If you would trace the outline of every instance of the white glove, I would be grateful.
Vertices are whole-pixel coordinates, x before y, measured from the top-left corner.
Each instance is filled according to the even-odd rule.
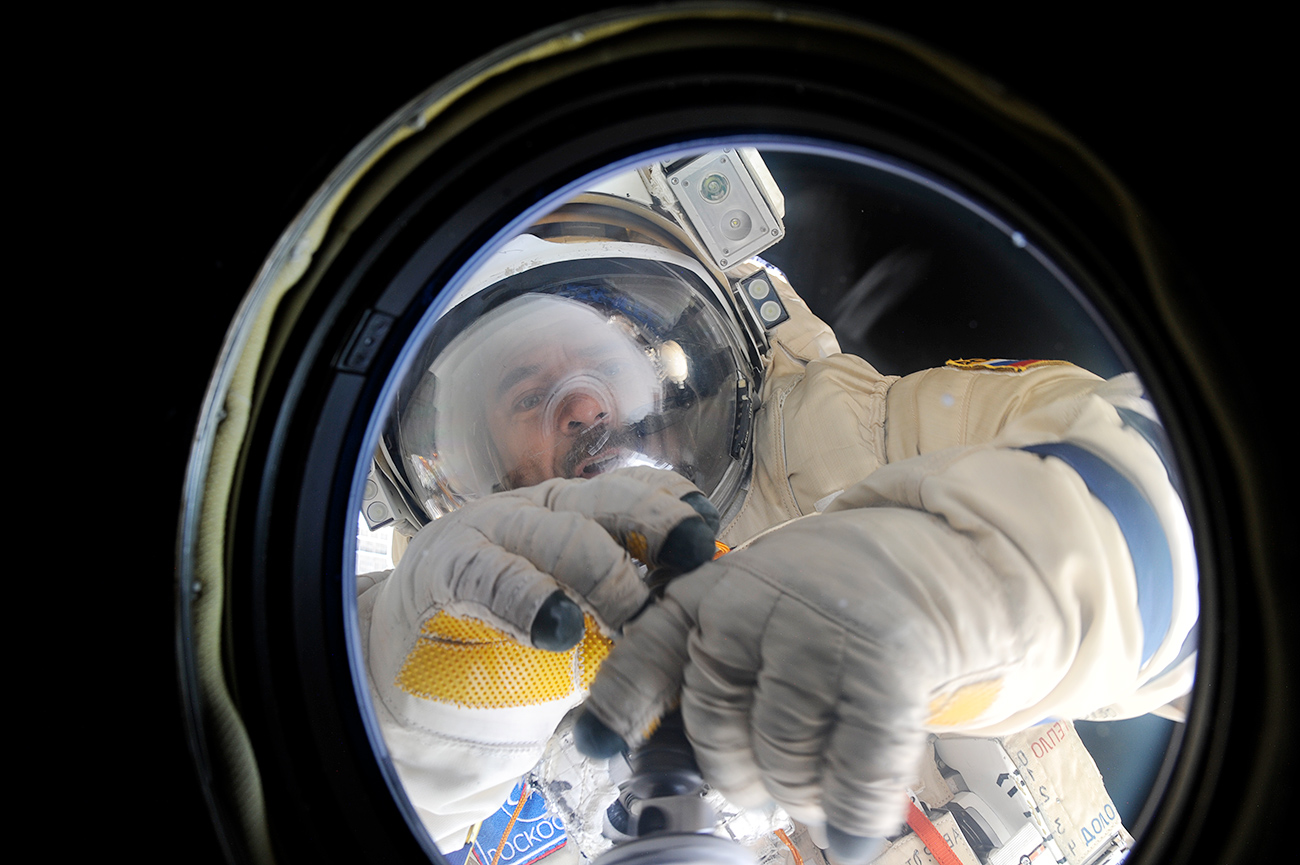
[[[531,488],[492,495],[428,525],[412,541],[396,569],[360,594],[357,605],[374,699],[390,757],[428,830],[441,845],[461,846],[467,827],[494,812],[520,775],[535,763],[563,714],[581,698],[581,680],[593,659],[587,658],[583,608],[610,634],[643,606],[650,593],[628,551],[652,567],[683,570],[713,556],[717,512],[694,486],[676,474],[652,469],[625,469],[588,480],[553,480]],[[502,635],[469,620],[487,623],[522,644],[547,651],[500,645]],[[430,641],[427,629],[448,633]],[[566,651],[584,639],[576,657]],[[538,668],[545,671],[546,682],[537,682]]]
[[[685,570],[713,557],[718,512],[691,482],[672,472],[647,468],[622,469],[591,479],[554,479],[535,486],[488,496],[426,526],[410,543],[375,614],[375,622],[405,632],[396,643],[413,643],[420,624],[434,610],[475,618],[503,630],[523,644],[556,651],[572,647],[583,635],[582,605],[613,633],[645,604],[649,591],[630,555],[650,566]],[[403,656],[411,647],[394,646]]]
[[[623,638],[600,667],[576,730],[580,750],[600,757],[643,742],[662,714],[680,700],[685,727],[705,779],[737,805],[750,806],[774,799],[817,833],[825,825],[831,850],[843,862],[867,861],[903,820],[907,785],[920,761],[928,724],[957,709],[971,718],[994,710],[1004,673],[1024,652],[1000,582],[969,541],[932,515],[896,507],[807,516],[761,536],[746,549],[735,551],[671,582],[663,599],[625,627]]]

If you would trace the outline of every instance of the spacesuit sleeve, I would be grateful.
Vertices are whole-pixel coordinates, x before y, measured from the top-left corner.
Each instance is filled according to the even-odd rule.
[[[432,837],[444,851],[461,849],[471,828],[499,808],[519,778],[535,765],[565,713],[580,702],[621,625],[643,607],[649,595],[642,569],[692,567],[717,552],[698,488],[678,474],[648,467],[626,467],[589,479],[553,479],[533,486],[478,499],[425,526],[409,543],[393,572],[363,575],[357,581],[358,623],[372,701],[388,755],[411,802]],[[565,625],[562,640],[544,628],[559,617]],[[557,596],[572,613],[552,616]]]
[[[461,848],[476,824],[497,809],[520,778],[537,762],[561,717],[578,701],[610,643],[589,619],[587,636],[568,652],[545,652],[519,643],[506,634],[480,622],[439,613],[427,622],[407,660],[393,681],[367,680],[388,756],[416,813],[441,850],[450,852]],[[369,666],[375,610],[391,571],[358,577],[358,616],[362,647]],[[512,688],[511,683],[527,682],[528,688]]]
[[[935,514],[972,541],[979,553],[999,574],[1007,595],[992,599],[971,590],[963,605],[1008,604],[1033,648],[1002,691],[1009,703],[996,726],[971,729],[958,711],[934,729],[996,736],[1052,718],[1123,718],[1159,709],[1189,691],[1195,662],[1197,575],[1189,525],[1175,483],[1158,451],[1161,429],[1135,375],[1105,380],[1065,363],[970,361],[918,373],[893,382],[887,395],[884,441],[885,465],[837,497],[826,511],[874,507],[907,507]],[[961,595],[967,587],[955,573],[950,590]]]

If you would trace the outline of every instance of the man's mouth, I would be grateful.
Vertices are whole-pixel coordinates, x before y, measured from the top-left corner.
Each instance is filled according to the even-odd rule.
[[[596,456],[580,464],[577,474],[578,477],[590,478],[621,465],[622,449],[611,448],[603,451]]]
[[[565,457],[562,476],[590,478],[616,467],[621,464],[625,455],[628,436],[620,431],[603,426],[584,431],[572,445]]]

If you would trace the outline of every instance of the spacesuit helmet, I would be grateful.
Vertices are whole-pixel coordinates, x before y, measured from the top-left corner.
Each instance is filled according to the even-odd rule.
[[[724,514],[737,498],[749,467],[750,431],[766,345],[754,290],[743,288],[770,269],[727,238],[761,232],[763,249],[782,236],[779,191],[762,189],[764,169],[757,154],[725,150],[685,161],[697,169],[684,180],[663,163],[622,175],[569,201],[502,246],[458,289],[447,312],[433,324],[401,384],[370,477],[401,502],[389,509],[416,528],[476,498],[557,478],[589,478],[625,466],[649,466],[676,471],[695,483]],[[679,200],[666,191],[691,182],[720,203],[712,222],[721,223],[723,244],[711,249]],[[739,213],[737,206],[756,199],[766,208],[757,214]],[[748,181],[748,196],[726,193]]]

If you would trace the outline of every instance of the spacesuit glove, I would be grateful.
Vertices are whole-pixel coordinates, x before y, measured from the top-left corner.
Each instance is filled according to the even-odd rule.
[[[692,483],[670,471],[630,467],[589,479],[554,479],[538,485],[488,496],[426,526],[411,542],[392,576],[387,606],[401,605],[376,618],[413,633],[432,609],[475,618],[499,628],[526,645],[558,652],[574,646],[584,633],[583,607],[612,633],[645,604],[649,591],[633,558],[653,568],[686,570],[713,557],[718,512]]]
[[[999,682],[999,670],[1016,651],[1008,610],[989,567],[975,555],[969,540],[927,513],[884,507],[810,516],[796,520],[670,583],[663,598],[625,627],[624,635],[599,670],[576,728],[578,748],[595,757],[644,742],[664,712],[680,701],[686,731],[705,779],[738,806],[756,805],[773,799],[820,837],[823,828],[832,853],[843,863],[866,861],[901,824],[907,800],[905,788],[918,768],[929,722],[955,689],[972,682]],[[954,580],[969,587],[950,603],[943,586]],[[997,694],[997,685],[975,688],[976,695]]]

